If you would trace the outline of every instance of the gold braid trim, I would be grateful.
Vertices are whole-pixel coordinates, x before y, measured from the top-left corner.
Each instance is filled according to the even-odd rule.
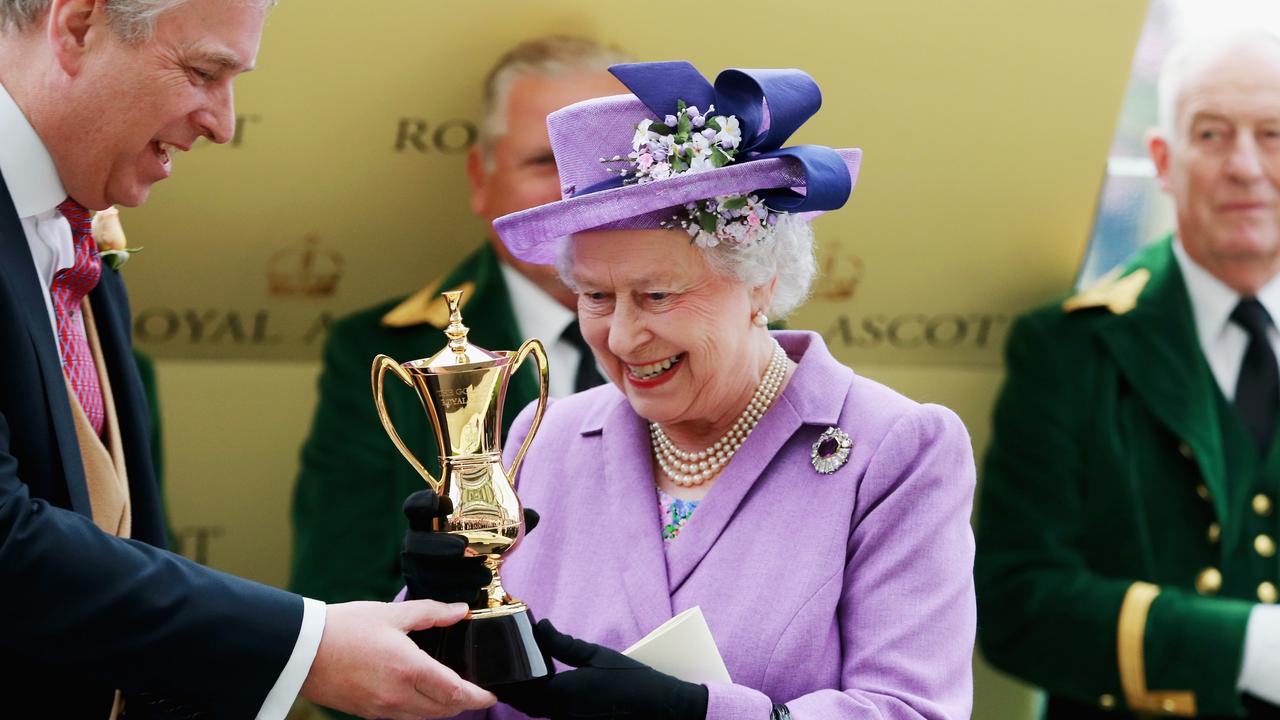
[[[1159,586],[1143,582],[1135,582],[1127,590],[1119,614],[1117,638],[1117,649],[1120,678],[1127,705],[1135,712],[1192,717],[1196,715],[1196,703],[1194,691],[1150,691],[1147,686],[1145,671],[1144,648],[1146,625],[1150,607],[1160,592]]]

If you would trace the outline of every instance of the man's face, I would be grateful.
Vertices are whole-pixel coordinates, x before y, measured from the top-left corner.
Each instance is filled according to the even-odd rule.
[[[82,71],[75,79],[75,101],[94,121],[85,127],[84,141],[49,148],[70,194],[84,204],[95,209],[117,204],[135,207],[146,199],[153,184],[171,175],[173,154],[187,150],[202,136],[222,144],[230,139],[235,129],[232,81],[240,73],[252,68],[258,49],[265,13],[256,3],[221,0],[192,0],[159,17],[153,38],[137,45],[127,45],[106,25],[96,25],[86,37]]]
[[[1242,294],[1251,295],[1280,271],[1280,44],[1260,41],[1223,51],[1190,69],[1175,104],[1175,131],[1172,138],[1153,137],[1149,146],[1164,189],[1173,196],[1177,212],[1179,237],[1189,256],[1226,284]]]
[[[530,266],[511,258],[492,229],[492,220],[507,214],[561,199],[560,185],[546,126],[546,117],[552,112],[582,100],[625,92],[625,88],[605,70],[570,74],[554,77],[528,74],[515,80],[508,93],[506,111],[506,133],[495,140],[491,153],[491,162],[486,164],[480,149],[473,150],[468,169],[472,187],[472,210],[489,223],[489,237],[501,255],[524,273],[557,284],[554,269],[549,266]]]

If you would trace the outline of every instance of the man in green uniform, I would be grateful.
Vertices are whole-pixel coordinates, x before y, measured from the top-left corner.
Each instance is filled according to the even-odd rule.
[[[1280,339],[1272,320],[1280,308],[1280,39],[1252,31],[1184,45],[1170,55],[1160,82],[1160,123],[1148,144],[1162,187],[1175,201],[1176,234],[1142,250],[1127,266],[1088,290],[1019,318],[1008,341],[1008,376],[997,404],[981,494],[976,568],[981,648],[994,665],[1048,690],[1047,718],[1273,717],[1280,699],[1280,560],[1276,556],[1280,459],[1275,425],[1280,386],[1275,358]]]
[[[448,312],[440,292],[461,288],[469,340],[492,350],[515,350],[528,336],[543,339],[550,357],[552,395],[564,395],[600,380],[593,359],[583,364],[575,313],[576,299],[559,281],[552,267],[529,265],[511,257],[492,229],[493,218],[560,198],[560,186],[545,124],[547,113],[581,100],[625,91],[605,68],[626,59],[621,52],[584,39],[557,36],[528,41],[507,52],[484,81],[485,113],[478,144],[467,158],[472,210],[489,222],[488,240],[458,266],[414,294],[383,303],[335,322],[326,344],[318,407],[305,445],[294,500],[294,552],[290,585],[297,591],[323,600],[391,599],[403,585],[400,572],[400,544],[408,525],[400,503],[426,484],[393,446],[377,417],[369,381],[372,360],[379,352],[404,361],[430,356],[445,346]],[[386,384],[387,409],[402,438],[433,473],[438,472],[437,448],[427,415],[412,391],[396,382]],[[522,369],[510,382],[503,419],[503,432],[521,409],[538,396],[535,371]]]

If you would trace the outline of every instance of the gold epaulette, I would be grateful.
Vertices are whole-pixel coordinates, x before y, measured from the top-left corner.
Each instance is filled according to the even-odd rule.
[[[437,280],[407,298],[382,317],[381,324],[388,327],[409,327],[422,324],[429,324],[438,329],[443,329],[449,325],[449,309],[442,294],[442,280]],[[460,308],[464,308],[474,295],[475,283],[466,281],[448,290],[457,290],[462,292]]]
[[[1135,307],[1138,298],[1151,276],[1147,269],[1140,268],[1126,275],[1121,276],[1121,269],[1117,268],[1105,275],[1089,287],[1077,293],[1063,302],[1062,307],[1064,311],[1069,312],[1090,308],[1104,307],[1114,314],[1125,314]]]

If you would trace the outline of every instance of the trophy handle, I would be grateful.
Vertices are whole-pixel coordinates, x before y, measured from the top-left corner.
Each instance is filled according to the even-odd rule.
[[[540,424],[548,402],[549,379],[547,354],[540,340],[533,338],[524,342],[517,351],[511,371],[513,375],[528,356],[532,354],[538,369],[539,385],[538,405],[531,425],[510,467],[507,471],[507,476],[513,487],[515,487],[517,474],[526,452]]]
[[[429,472],[404,443],[395,428],[386,409],[383,394],[383,384],[385,372],[390,368],[407,386],[414,387],[413,379],[409,372],[399,363],[387,355],[380,354],[374,359],[371,376],[373,393],[379,417],[386,431],[396,447],[438,495],[441,491],[442,482],[434,477]]]

